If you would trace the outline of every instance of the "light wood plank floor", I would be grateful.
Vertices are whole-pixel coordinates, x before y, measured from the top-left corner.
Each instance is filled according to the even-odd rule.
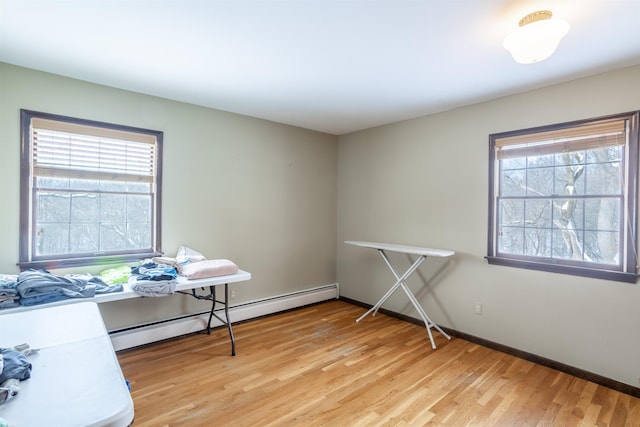
[[[198,334],[117,353],[123,372],[131,384],[135,410],[134,426],[395,426],[640,426],[640,399],[598,385],[539,365],[456,338],[448,341],[435,331],[437,350],[431,349],[426,331],[423,327],[383,315],[368,316],[358,325],[355,320],[365,309],[340,301],[332,301],[309,307],[236,325],[237,355],[232,358],[226,329],[217,329],[210,335]]]

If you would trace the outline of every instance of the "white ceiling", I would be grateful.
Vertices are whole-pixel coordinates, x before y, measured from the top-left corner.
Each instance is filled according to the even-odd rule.
[[[194,0],[0,0],[0,61],[106,85],[256,117],[338,135],[442,111],[527,90],[640,63],[640,0]],[[501,43],[526,13],[545,8],[569,22],[572,28],[552,57],[536,64],[524,65],[514,62]]]

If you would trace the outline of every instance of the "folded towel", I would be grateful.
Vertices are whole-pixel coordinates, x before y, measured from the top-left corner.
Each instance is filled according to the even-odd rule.
[[[207,260],[189,263],[189,264],[179,266],[179,273],[189,279],[196,279],[214,277],[235,274],[239,270],[236,264],[229,260],[225,259],[217,259],[213,260]]]

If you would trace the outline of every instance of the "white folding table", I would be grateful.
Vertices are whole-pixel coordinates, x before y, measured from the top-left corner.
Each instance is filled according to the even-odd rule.
[[[188,279],[179,275],[176,281],[176,293],[188,295],[200,300],[210,301],[211,305],[206,330],[209,335],[211,331],[211,325],[213,317],[217,318],[222,324],[227,326],[228,331],[231,343],[231,355],[235,356],[236,353],[235,340],[229,315],[229,284],[239,282],[251,280],[251,273],[241,270],[234,274],[198,279]],[[125,282],[123,291],[100,295],[95,297],[96,301],[101,303],[139,297],[129,284]],[[224,286],[224,299],[221,300],[216,297],[216,289],[220,286]],[[203,289],[208,288],[209,292],[205,294],[197,293],[197,288]],[[217,314],[219,310],[224,310],[224,317]],[[216,303],[221,304],[221,308],[217,308]]]
[[[192,280],[179,276],[176,281],[176,293],[185,294],[201,300],[211,301],[211,307],[208,321],[205,328],[209,335],[213,317],[217,318],[222,324],[227,326],[231,343],[231,354],[235,357],[235,341],[229,316],[229,284],[239,282],[251,280],[251,273],[241,270],[234,274]],[[47,304],[0,309],[0,315],[19,312],[39,310],[43,308],[67,305],[90,301],[100,303],[123,300],[142,297],[131,288],[128,283],[123,283],[123,291],[96,295],[90,298],[71,298]],[[224,300],[216,298],[216,288],[224,285]],[[203,289],[208,288],[209,292],[204,294],[196,291],[199,288]],[[217,314],[224,309],[224,317]],[[216,302],[221,305],[217,307]]]
[[[20,390],[17,395],[0,406],[0,416],[9,422],[9,426],[100,426],[121,427],[130,426],[134,417],[134,405],[98,308],[96,302],[84,302],[63,306],[48,307],[34,310],[0,314],[0,347],[9,348],[25,343],[38,352],[27,357],[32,366],[31,378],[20,382]]]
[[[375,249],[378,251],[396,279],[395,283],[374,306],[356,320],[358,323],[372,311],[374,316],[382,304],[399,288],[403,290],[413,305],[420,315],[426,326],[433,350],[437,348],[431,331],[433,327],[449,340],[450,336],[431,320],[420,304],[405,283],[407,279],[422,263],[428,256],[445,257],[453,256],[455,252],[449,250],[437,249],[403,245],[384,243],[379,243],[360,241],[345,241],[346,244]],[[418,255],[418,257],[408,269],[401,275],[398,274],[392,265],[385,251],[396,252],[414,255]]]

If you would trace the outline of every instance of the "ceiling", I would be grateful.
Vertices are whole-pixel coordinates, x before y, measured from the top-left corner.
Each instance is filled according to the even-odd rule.
[[[339,135],[380,125],[426,115],[503,96],[640,63],[640,0],[202,0],[0,0],[0,61],[101,84]],[[552,58],[528,66],[516,63],[502,45],[503,40],[525,14],[544,8],[569,22],[571,28]]]

